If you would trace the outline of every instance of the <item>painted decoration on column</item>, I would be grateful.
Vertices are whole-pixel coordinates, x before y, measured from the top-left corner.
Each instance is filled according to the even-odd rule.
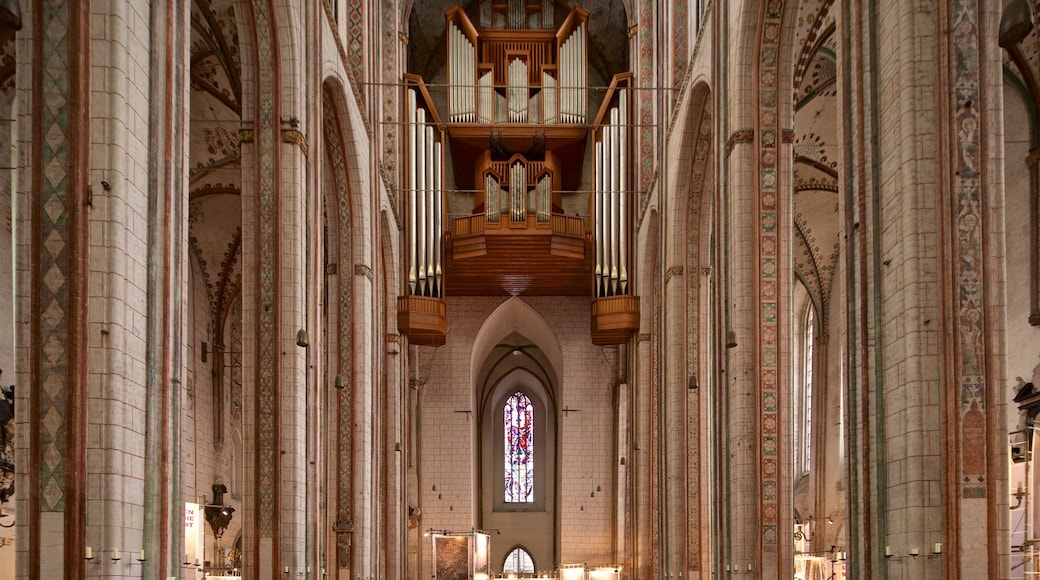
[[[760,410],[759,454],[760,464],[759,498],[761,513],[761,540],[764,551],[775,551],[778,541],[780,461],[779,452],[779,405],[780,394],[778,390],[780,322],[778,316],[779,287],[778,266],[781,262],[778,224],[789,216],[780,216],[778,198],[778,150],[780,143],[778,112],[778,54],[784,4],[781,0],[771,0],[763,5],[758,72],[758,107],[760,119],[758,205],[758,242],[759,314],[758,318],[759,337],[758,354]]]
[[[257,348],[256,393],[256,417],[257,527],[258,537],[271,537],[276,534],[278,506],[279,437],[277,420],[279,395],[275,377],[279,375],[277,351],[279,336],[279,313],[276,273],[279,269],[277,244],[278,240],[279,204],[275,185],[278,181],[278,141],[281,135],[274,123],[279,117],[274,96],[279,93],[275,88],[275,75],[278,69],[275,57],[277,50],[273,36],[268,2],[257,0],[252,3],[257,42],[257,109],[255,113],[255,144],[258,186],[257,197],[258,228],[257,239],[256,307],[257,311],[256,340]]]
[[[985,463],[986,445],[985,381],[986,371],[984,340],[985,322],[982,276],[984,262],[982,242],[983,221],[981,192],[979,111],[980,75],[978,21],[979,2],[973,0],[954,0],[950,7],[950,27],[952,31],[953,95],[955,153],[953,163],[953,191],[956,205],[955,236],[957,301],[955,314],[957,321],[958,382],[961,422],[960,429],[962,498],[986,498]]]

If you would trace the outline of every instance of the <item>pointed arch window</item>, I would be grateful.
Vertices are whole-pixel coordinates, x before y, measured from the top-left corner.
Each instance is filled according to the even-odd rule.
[[[517,547],[508,554],[503,564],[503,573],[535,573],[535,568],[533,560],[529,553],[522,547]]]
[[[796,470],[798,474],[808,473],[812,466],[812,407],[814,375],[815,311],[811,302],[807,307],[803,320],[803,326],[801,351],[802,357],[799,362],[801,379],[796,386],[795,399],[795,409],[796,421],[794,429],[795,433],[795,450]]]
[[[518,391],[506,400],[503,410],[504,432],[504,500],[509,503],[529,503],[534,501],[534,452],[535,448],[534,433],[534,405],[528,396]]]

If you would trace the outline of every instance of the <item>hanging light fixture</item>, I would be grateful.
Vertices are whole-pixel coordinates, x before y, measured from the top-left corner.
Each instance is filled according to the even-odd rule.
[[[1034,26],[1034,15],[1030,0],[1011,0],[1002,13],[999,30],[999,45],[1005,49],[1019,44],[1032,30]]]
[[[0,0],[0,28],[6,28],[19,31],[22,27],[22,17],[20,7],[19,0]]]

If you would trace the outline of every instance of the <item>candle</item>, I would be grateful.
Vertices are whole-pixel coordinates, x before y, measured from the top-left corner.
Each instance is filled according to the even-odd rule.
[[[93,558],[92,547],[88,546],[86,548],[85,554],[85,558],[89,560]]]
[[[915,556],[919,555],[919,549],[917,548],[912,548],[910,551],[910,555],[913,556]]]
[[[886,546],[885,549],[885,556],[887,557],[891,557],[892,555],[892,551],[890,546]]]
[[[145,550],[142,548],[139,553],[138,561],[144,561],[145,559]]]
[[[938,542],[934,544],[933,550],[933,554],[941,554],[942,552],[942,543]]]

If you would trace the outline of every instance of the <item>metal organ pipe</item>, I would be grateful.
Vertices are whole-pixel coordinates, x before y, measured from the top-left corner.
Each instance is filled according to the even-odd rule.
[[[562,62],[560,66],[561,82],[563,88],[561,92],[563,102],[561,109],[564,124],[573,122],[572,113],[572,95],[574,83],[573,80],[573,65],[572,61],[573,51],[573,44],[570,37],[564,43],[561,49],[561,56]]]
[[[459,99],[457,95],[459,76],[456,64],[461,48],[458,41],[458,31],[453,22],[448,25],[448,59],[449,71],[448,104],[449,116],[452,121],[458,121],[458,113],[460,106]]]
[[[551,124],[556,123],[558,95],[556,83],[556,79],[544,71],[542,74],[542,103],[544,123]]]
[[[585,122],[587,103],[587,47],[585,29],[585,23],[582,23],[578,28],[577,34],[579,46],[576,65],[578,73],[579,99],[577,106],[577,110],[579,118],[579,122]]]
[[[417,181],[416,185],[417,195],[416,211],[417,215],[416,230],[417,247],[414,257],[418,273],[418,294],[426,296],[426,271],[424,259],[426,254],[425,244],[426,240],[426,217],[425,213],[426,181],[426,167],[425,110],[419,109],[417,113],[417,122],[415,128],[414,135],[417,146],[417,157],[419,164],[417,168]]]
[[[509,14],[509,27],[512,29],[519,29],[524,28],[524,24],[526,8],[526,0],[509,0],[508,8]]]
[[[466,93],[465,99],[466,107],[466,116],[465,121],[470,122],[474,121],[475,109],[475,96],[476,54],[476,47],[466,38],[466,48],[465,52],[466,58],[466,67],[463,73],[464,84]]]
[[[509,122],[523,123],[527,121],[528,99],[529,92],[527,87],[528,79],[526,63],[520,59],[515,59],[509,63],[507,80],[508,90]]]
[[[538,183],[536,192],[538,212],[537,216],[538,222],[549,222],[551,211],[551,174],[545,174]]]
[[[612,284],[617,277],[617,271],[614,267],[614,180],[610,179],[610,174],[614,173],[614,134],[608,125],[602,129],[603,135],[603,268],[603,285],[606,296],[613,295]]]
[[[407,236],[409,247],[408,281],[410,291],[413,295],[416,291],[417,277],[416,266],[414,258],[416,254],[416,166],[417,162],[416,157],[417,146],[415,138],[416,114],[416,94],[414,89],[409,89],[407,96],[407,111],[408,119],[407,132],[408,150],[407,177],[408,213]]]
[[[618,157],[619,165],[619,174],[620,212],[619,216],[620,226],[619,237],[620,287],[622,295],[627,293],[628,278],[627,263],[627,223],[627,212],[630,197],[628,183],[628,155],[627,136],[628,114],[627,99],[628,93],[624,90],[619,90],[619,114],[618,137],[619,153]]]
[[[487,222],[498,222],[500,210],[499,191],[499,186],[498,181],[491,173],[485,176],[485,213]]]
[[[596,141],[596,186],[593,195],[593,219],[595,219],[595,225],[593,232],[596,239],[596,270],[595,275],[597,296],[603,296],[603,238],[606,234],[603,216],[603,141]]]
[[[431,232],[433,250],[432,254],[434,285],[432,296],[442,297],[442,265],[441,244],[443,229],[443,192],[443,181],[442,146],[441,142],[435,142],[433,160],[433,186],[431,193],[433,204],[433,228]]]
[[[511,180],[512,216],[512,221],[517,222],[526,221],[526,167],[519,161],[512,166],[510,174]]]
[[[475,84],[476,66],[476,48],[469,38],[452,22],[449,27],[448,33],[449,63],[449,88],[448,92],[450,119],[454,122],[473,122],[476,115],[476,88]]]
[[[618,186],[618,108],[610,109],[610,126],[606,128],[610,136],[610,265],[610,292],[617,293],[618,289],[618,233],[620,205]]]
[[[477,122],[482,123],[490,123],[494,122],[494,100],[493,77],[493,71],[489,71],[480,77],[479,84],[477,102],[479,112]]]
[[[595,186],[594,209],[595,221],[594,234],[596,238],[595,279],[596,292],[598,297],[626,294],[628,290],[628,245],[627,234],[629,193],[628,186],[629,174],[628,141],[629,137],[627,92],[621,89],[618,93],[618,105],[610,109],[607,124],[598,130],[598,139],[595,143]]]
[[[436,174],[434,167],[434,128],[428,125],[425,127],[426,133],[426,193],[425,197],[426,209],[426,255],[425,259],[426,271],[426,285],[431,296],[435,295],[434,290],[435,275],[434,270],[434,199],[437,183],[434,179]]]

